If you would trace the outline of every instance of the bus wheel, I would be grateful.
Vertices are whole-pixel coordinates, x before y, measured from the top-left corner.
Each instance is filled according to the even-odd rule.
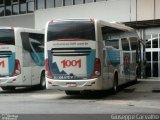
[[[80,95],[81,94],[80,91],[65,91],[66,95]]]
[[[46,85],[45,74],[43,72],[40,79],[40,89],[42,90],[46,89]]]
[[[112,89],[112,93],[115,94],[118,92],[118,77],[117,73],[114,77],[114,80]]]
[[[2,88],[2,90],[9,90],[10,91],[15,90],[15,87],[13,86],[5,86],[0,88]]]

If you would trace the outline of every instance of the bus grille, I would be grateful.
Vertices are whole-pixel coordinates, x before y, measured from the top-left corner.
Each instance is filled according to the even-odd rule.
[[[0,58],[9,57],[13,54],[12,53],[11,51],[0,51]]]
[[[90,54],[91,52],[91,48],[86,48],[80,47],[82,48],[53,48],[51,51],[54,57],[55,56],[85,56]]]

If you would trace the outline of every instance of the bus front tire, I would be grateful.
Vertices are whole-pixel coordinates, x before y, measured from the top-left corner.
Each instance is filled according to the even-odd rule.
[[[80,95],[81,94],[80,91],[65,91],[66,95]]]
[[[118,92],[118,77],[117,73],[114,77],[114,80],[112,89],[112,93],[115,94]]]
[[[0,88],[2,88],[2,90],[6,90],[11,91],[15,90],[15,87],[13,86],[5,86]]]
[[[42,90],[46,89],[46,85],[45,74],[43,72],[40,79],[40,85],[39,86],[41,90]]]

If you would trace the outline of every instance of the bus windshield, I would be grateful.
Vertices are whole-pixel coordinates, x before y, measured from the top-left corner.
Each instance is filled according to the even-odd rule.
[[[94,22],[87,20],[89,21],[85,20],[87,21],[62,21],[54,22],[50,24],[49,23],[48,30],[48,34],[47,41],[62,40],[68,40],[72,39],[77,40],[77,39],[86,40],[91,40],[95,41],[95,27]]]
[[[15,45],[15,39],[14,34],[14,30],[10,29],[0,29],[0,45],[4,45],[2,44],[7,45]]]

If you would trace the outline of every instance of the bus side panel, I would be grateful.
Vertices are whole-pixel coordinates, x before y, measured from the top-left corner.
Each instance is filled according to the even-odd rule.
[[[130,52],[125,52],[127,51],[123,52],[123,62],[124,72],[123,70],[125,81],[126,79],[126,82],[130,81],[130,70],[131,60],[131,56]]]
[[[45,69],[43,68],[44,64],[44,53],[36,53],[39,59],[36,60],[36,62],[34,58],[34,61],[36,65],[34,66],[32,66],[31,70],[32,72],[31,73],[32,85],[36,85],[40,84],[40,81],[42,69]],[[33,56],[36,57],[35,56],[32,52],[32,56]]]
[[[131,51],[131,57],[132,55],[131,59],[130,70],[130,80],[135,80],[136,76],[136,70],[137,66],[136,61],[136,51]]]
[[[120,51],[115,49],[109,49],[111,48],[107,49],[107,61],[109,68],[108,67],[109,71],[109,86],[112,87],[113,87],[114,76],[116,69],[117,71],[119,74],[118,70],[119,72],[120,64]]]
[[[108,62],[109,64],[108,60],[108,56],[107,51],[105,48],[103,51],[103,55],[102,68],[102,72],[103,82],[102,80],[103,84],[103,89],[107,89],[111,87],[111,76],[109,76],[109,66]]]
[[[34,66],[33,68],[32,66],[31,73],[31,78],[32,80],[31,83],[32,81],[31,85],[36,85],[40,84],[41,71],[42,67],[38,66]]]

